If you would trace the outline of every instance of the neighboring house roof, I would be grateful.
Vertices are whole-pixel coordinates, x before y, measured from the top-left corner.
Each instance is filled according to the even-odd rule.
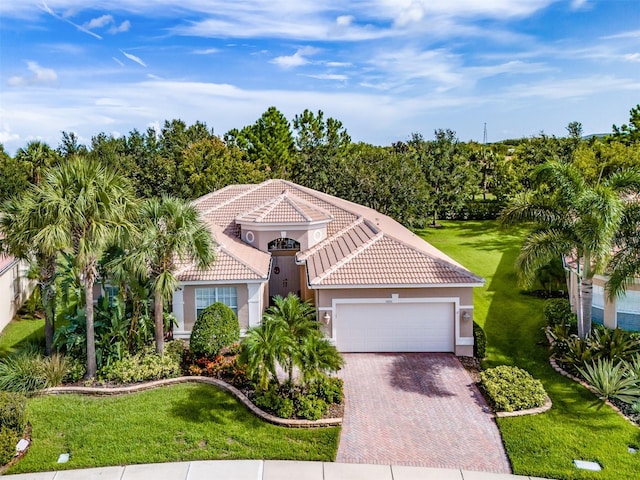
[[[182,280],[224,280],[268,278],[269,272],[268,254],[246,244],[238,239],[240,232],[239,223],[264,224],[326,223],[327,238],[309,249],[298,253],[296,258],[299,263],[306,263],[309,286],[313,288],[327,288],[365,286],[401,286],[482,285],[483,280],[391,218],[372,209],[283,180],[269,180],[257,185],[232,185],[199,198],[193,202],[205,220],[212,225],[217,241],[223,245],[218,261],[206,272],[200,272],[193,266],[186,266],[177,276]]]
[[[4,273],[5,269],[6,270],[16,263],[17,260],[14,257],[0,253],[0,274]]]

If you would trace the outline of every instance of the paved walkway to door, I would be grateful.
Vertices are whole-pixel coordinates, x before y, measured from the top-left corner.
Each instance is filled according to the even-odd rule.
[[[463,469],[501,473],[510,473],[510,467],[497,426],[483,398],[467,372],[455,356],[450,354],[403,353],[379,354],[344,354],[345,365],[340,374],[345,383],[345,413],[336,462],[348,463],[389,464],[426,467]]]

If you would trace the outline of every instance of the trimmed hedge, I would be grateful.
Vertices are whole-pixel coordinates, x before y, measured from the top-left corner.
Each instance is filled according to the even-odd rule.
[[[539,380],[535,379],[527,372],[517,367],[503,365],[486,370],[480,373],[482,387],[489,397],[496,411],[510,412],[544,406],[547,396],[543,386]]]
[[[220,302],[216,302],[203,310],[196,320],[192,330],[189,347],[191,352],[195,357],[202,356],[212,358],[220,354],[223,348],[228,347],[232,345],[240,339],[240,329],[238,320],[236,315],[231,308]]]
[[[486,343],[487,345],[486,335],[482,327],[474,321],[473,325],[474,347],[474,356],[479,359],[485,358],[486,354]]]
[[[5,465],[11,461],[16,453],[16,445],[21,436],[26,424],[25,416],[26,398],[24,394],[0,391],[0,465]]]

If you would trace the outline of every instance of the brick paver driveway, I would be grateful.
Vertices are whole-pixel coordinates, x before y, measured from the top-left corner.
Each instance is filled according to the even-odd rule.
[[[482,397],[464,368],[453,354],[398,353],[394,354],[344,354],[346,364],[340,375],[345,381],[345,413],[336,462],[370,463],[421,466],[510,473],[510,467],[498,429]]]

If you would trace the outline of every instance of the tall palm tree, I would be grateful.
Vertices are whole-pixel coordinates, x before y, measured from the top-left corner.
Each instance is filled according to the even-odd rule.
[[[52,165],[58,158],[56,151],[50,148],[46,143],[39,141],[32,141],[27,144],[26,148],[20,148],[16,153],[16,159],[25,163],[28,169],[29,181],[34,184],[38,184],[41,180],[43,171]]]
[[[35,189],[42,225],[40,230],[35,236],[35,241],[49,251],[63,244],[64,251],[71,254],[79,272],[80,281],[83,286],[86,316],[87,346],[87,378],[96,376],[96,360],[94,326],[93,289],[97,275],[98,261],[109,246],[136,231],[132,221],[137,210],[132,188],[126,179],[95,161],[80,157],[73,157],[59,167],[46,171],[41,182]]]
[[[591,331],[591,313],[593,294],[592,280],[595,274],[602,273],[610,257],[625,211],[629,207],[628,194],[640,190],[640,173],[633,171],[623,171],[614,173],[607,178],[601,179],[594,185],[590,185],[580,171],[571,164],[552,161],[539,166],[533,171],[532,184],[535,190],[516,197],[502,212],[500,220],[504,225],[527,221],[533,223],[533,229],[525,239],[516,265],[521,283],[527,287],[532,284],[539,269],[555,259],[570,256],[577,256],[578,274],[580,280],[578,309],[578,324],[579,336],[583,338]]]
[[[154,310],[156,347],[157,353],[162,354],[164,349],[164,319],[163,315],[164,301],[169,300],[177,288],[179,283],[175,275],[181,263],[194,261],[198,267],[204,269],[211,265],[215,259],[214,241],[211,233],[193,206],[181,199],[164,196],[147,200],[142,204],[140,213],[141,223],[141,237],[138,247],[132,251],[129,259],[133,269],[140,271],[152,281],[154,296]]]
[[[57,255],[65,247],[61,242],[51,241],[40,241],[38,235],[45,224],[40,212],[40,204],[34,187],[17,196],[13,197],[3,204],[0,216],[0,230],[3,236],[2,242],[3,250],[15,257],[26,260],[37,269],[38,283],[40,291],[41,300],[45,315],[45,347],[47,355],[51,354],[55,327],[56,307],[55,303],[56,295],[56,286]]]

